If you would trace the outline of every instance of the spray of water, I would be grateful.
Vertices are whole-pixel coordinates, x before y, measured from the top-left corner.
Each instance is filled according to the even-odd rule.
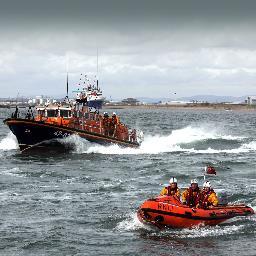
[[[232,149],[215,149],[209,148],[200,150],[192,148],[186,148],[184,145],[191,143],[209,140],[219,140],[217,139],[228,140],[241,141],[245,138],[243,137],[228,135],[222,133],[215,130],[209,130],[209,128],[203,127],[197,127],[187,126],[185,128],[174,130],[168,135],[162,135],[146,136],[139,148],[122,148],[116,144],[105,146],[97,144],[91,143],[75,135],[73,135],[63,140],[63,144],[71,144],[75,146],[75,153],[84,153],[91,154],[89,153],[108,154],[157,154],[169,152],[184,152],[196,154],[213,154],[224,153],[237,154],[256,150],[256,141],[243,144],[240,147]],[[7,136],[0,141],[0,150],[9,150],[18,149],[18,144],[15,136],[10,132]]]
[[[17,140],[15,136],[12,132],[9,132],[7,136],[0,141],[0,150],[7,151],[5,150],[9,150],[18,149],[18,144]]]
[[[239,148],[229,149],[214,149],[210,148],[201,150],[199,150],[192,148],[185,148],[184,145],[191,143],[209,140],[219,140],[217,139],[227,140],[240,141],[245,138],[236,136],[222,134],[219,132],[205,128],[195,127],[188,126],[184,128],[176,130],[173,130],[171,134],[163,136],[163,135],[146,136],[139,148],[122,148],[117,145],[112,145],[104,146],[96,144],[90,143],[76,136],[71,136],[68,140],[73,142],[76,148],[75,152],[79,153],[83,153],[114,154],[157,154],[169,152],[182,152],[204,154],[208,154],[229,153],[233,154],[252,151],[252,150],[256,150],[256,142],[251,142],[247,144],[242,144]]]

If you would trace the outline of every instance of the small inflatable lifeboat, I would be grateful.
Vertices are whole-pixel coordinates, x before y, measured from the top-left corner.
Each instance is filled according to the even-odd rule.
[[[239,216],[246,216],[254,214],[254,210],[252,208],[245,205],[230,205],[220,206],[208,209],[192,208],[182,204],[177,197],[173,196],[160,196],[155,198],[146,200],[140,207],[137,213],[138,218],[142,223],[149,224],[153,225],[159,228],[167,227],[174,228],[189,228],[194,226],[203,225],[216,225],[221,223],[231,218]]]

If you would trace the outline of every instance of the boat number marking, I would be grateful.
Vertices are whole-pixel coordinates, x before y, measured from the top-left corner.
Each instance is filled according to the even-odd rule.
[[[62,131],[55,131],[54,134],[55,136],[60,137],[67,137],[71,135],[70,133],[62,133]]]
[[[171,211],[173,208],[174,207],[170,205],[165,203],[158,203],[158,210],[160,210]]]

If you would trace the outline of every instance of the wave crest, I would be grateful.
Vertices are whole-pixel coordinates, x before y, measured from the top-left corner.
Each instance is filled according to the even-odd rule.
[[[187,144],[211,140],[242,141],[245,137],[236,136],[223,134],[215,130],[209,130],[209,128],[195,127],[189,126],[181,129],[173,130],[171,134],[167,135],[163,135],[145,136],[144,140],[141,144],[139,148],[122,148],[117,145],[111,145],[105,146],[97,144],[91,143],[80,138],[72,136],[68,139],[73,141],[76,147],[76,153],[82,153],[115,154],[156,154],[174,152],[182,152],[203,154],[230,153],[234,153],[247,152],[251,150],[256,150],[256,142],[254,143],[244,144],[238,148],[230,149],[211,149],[213,148],[201,149],[189,148],[183,147]]]
[[[9,132],[7,136],[0,141],[0,150],[6,151],[9,150],[17,149],[19,148],[17,140],[15,136],[12,132]]]

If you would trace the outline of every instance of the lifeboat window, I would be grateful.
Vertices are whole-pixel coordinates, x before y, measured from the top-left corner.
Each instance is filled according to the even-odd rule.
[[[47,110],[47,116],[50,117],[57,117],[58,110]]]
[[[38,110],[38,115],[43,116],[45,116],[45,111],[43,110]]]
[[[69,116],[69,112],[71,111],[65,110],[60,110],[60,116],[63,117],[68,118]]]
[[[90,114],[90,120],[96,120],[94,119],[95,115],[94,114]]]

